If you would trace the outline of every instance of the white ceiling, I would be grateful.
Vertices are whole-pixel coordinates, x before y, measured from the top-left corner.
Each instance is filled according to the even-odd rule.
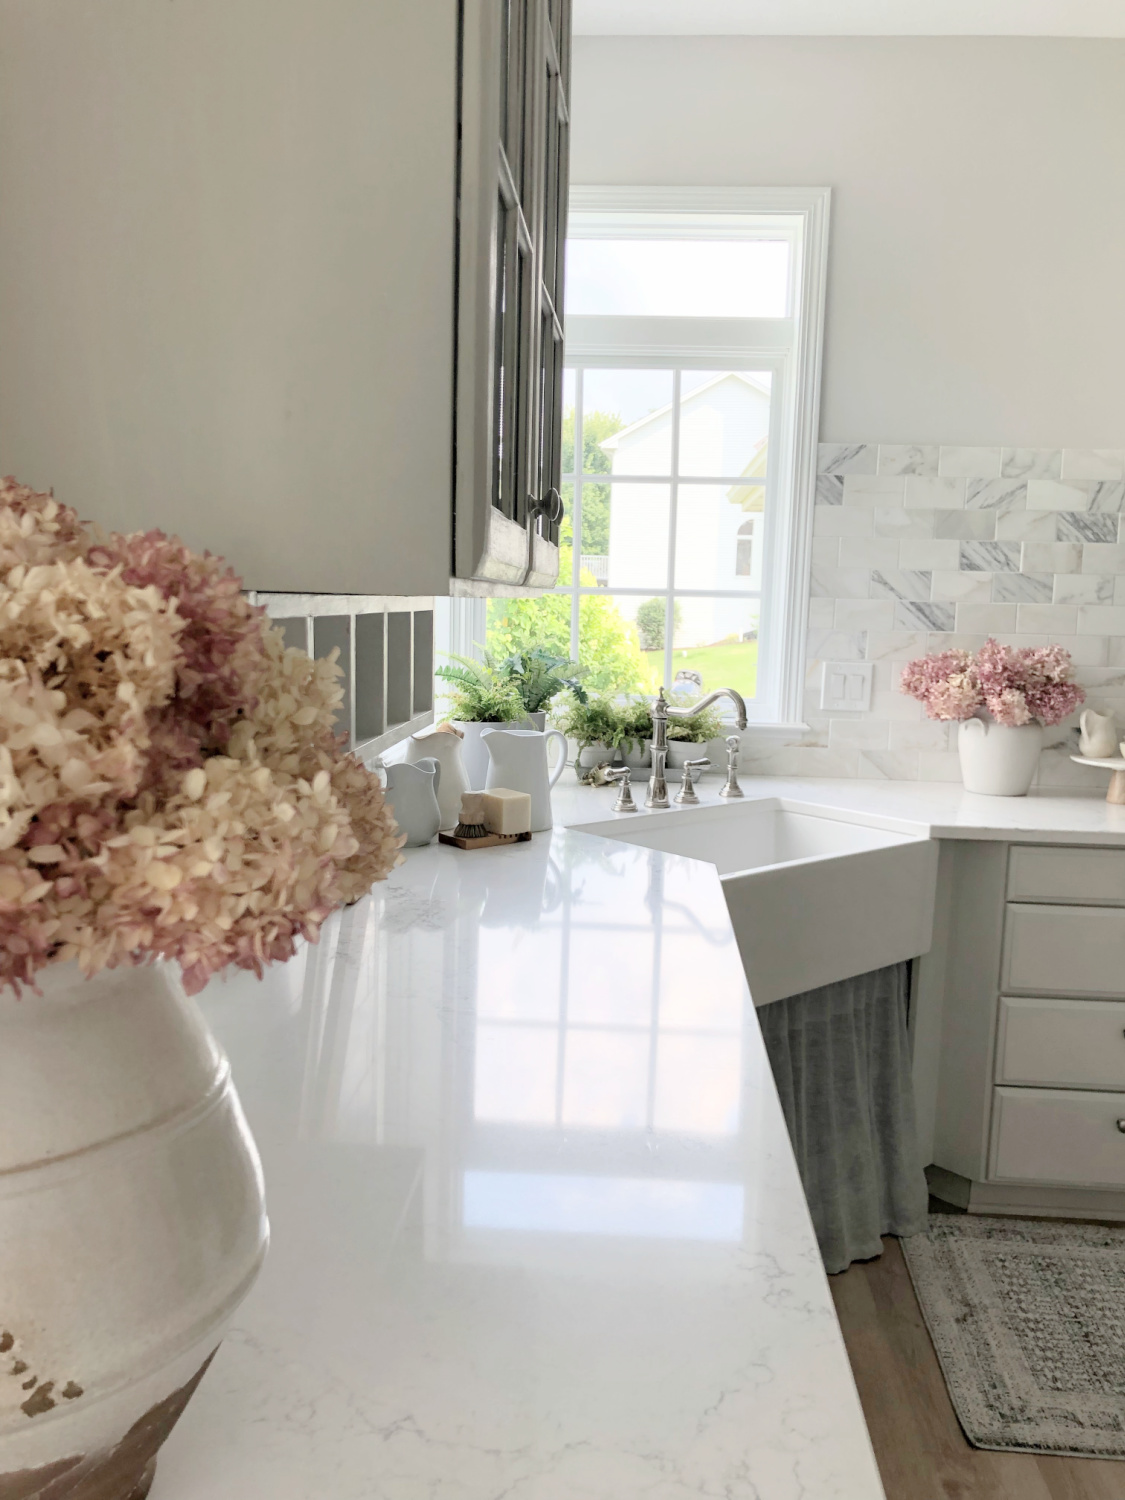
[[[574,0],[574,30],[578,35],[995,35],[1125,37],[1125,0]]]

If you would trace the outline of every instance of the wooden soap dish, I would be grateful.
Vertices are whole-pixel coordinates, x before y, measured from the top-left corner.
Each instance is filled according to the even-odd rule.
[[[1112,770],[1115,774],[1111,777],[1106,799],[1110,803],[1116,805],[1125,805],[1125,758],[1120,757],[1110,758],[1092,758],[1073,754],[1070,759],[1080,764]]]
[[[438,838],[440,843],[466,850],[481,849],[531,840],[532,836],[531,832],[505,835],[490,833],[474,838],[464,838],[448,832],[440,832]]]

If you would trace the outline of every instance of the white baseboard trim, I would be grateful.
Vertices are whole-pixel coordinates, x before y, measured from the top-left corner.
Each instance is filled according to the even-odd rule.
[[[925,1170],[931,1194],[945,1202],[974,1214],[992,1214],[1035,1217],[1125,1221],[1125,1192],[1105,1190],[977,1182],[933,1165]]]

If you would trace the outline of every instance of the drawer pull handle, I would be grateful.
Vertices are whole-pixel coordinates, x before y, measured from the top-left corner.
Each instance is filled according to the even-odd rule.
[[[1116,1125],[1119,1132],[1125,1134],[1125,1119],[1117,1119]]]

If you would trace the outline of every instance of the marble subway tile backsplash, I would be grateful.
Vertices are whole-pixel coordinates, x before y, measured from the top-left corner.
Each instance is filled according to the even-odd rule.
[[[950,646],[977,649],[990,634],[1013,646],[1058,642],[1071,651],[1092,707],[1114,711],[1125,728],[1125,450],[849,443],[820,445],[814,529],[816,543],[808,637],[804,729],[788,740],[746,735],[742,763],[760,774],[960,780],[955,727],[927,721],[920,706],[896,691],[901,667],[915,656]],[[876,663],[870,712],[823,714],[820,705],[823,662],[852,660]],[[1069,760],[1078,735],[1070,722],[1047,732],[1038,784],[1095,791],[1090,774]]]

